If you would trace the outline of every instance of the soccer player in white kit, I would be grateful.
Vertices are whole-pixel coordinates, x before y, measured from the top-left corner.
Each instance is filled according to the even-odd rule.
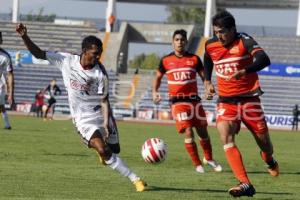
[[[33,43],[27,34],[27,27],[21,23],[17,25],[16,30],[23,40],[29,51],[37,58],[47,60],[52,64],[57,66],[62,71],[63,81],[68,93],[68,98],[73,122],[81,136],[89,147],[96,150],[102,162],[118,172],[122,175],[129,178],[131,182],[135,185],[137,192],[145,191],[146,183],[128,168],[116,154],[120,152],[118,134],[111,111],[108,98],[108,77],[104,66],[98,61],[103,49],[101,40],[94,36],[89,36],[83,39],[82,44],[82,51],[81,55],[76,55],[68,53],[56,52],[58,53],[42,51],[35,43]]]
[[[2,116],[4,120],[5,125],[4,129],[9,130],[11,129],[11,126],[8,117],[5,107],[5,95],[8,94],[8,99],[7,99],[9,104],[12,105],[14,101],[14,79],[12,63],[10,55],[4,50],[5,49],[0,48],[0,113],[2,113]],[[2,38],[2,34],[0,31],[0,43],[1,45],[3,41]],[[7,74],[7,82],[4,75],[5,71]]]

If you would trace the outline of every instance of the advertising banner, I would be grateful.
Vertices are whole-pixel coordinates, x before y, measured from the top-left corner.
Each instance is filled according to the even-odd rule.
[[[274,63],[269,66],[258,72],[261,75],[266,75],[281,76],[298,77],[300,77],[300,65],[294,64],[286,64]]]
[[[291,127],[292,125],[293,120],[293,116],[281,115],[265,115],[266,120],[268,125],[272,126],[281,127]]]

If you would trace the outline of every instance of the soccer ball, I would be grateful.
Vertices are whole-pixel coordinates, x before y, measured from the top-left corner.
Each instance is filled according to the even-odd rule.
[[[149,138],[151,139],[147,139],[143,145],[141,150],[142,156],[145,161],[145,162],[155,164],[160,163],[165,160],[165,159],[167,155],[167,146],[162,139],[158,138]]]

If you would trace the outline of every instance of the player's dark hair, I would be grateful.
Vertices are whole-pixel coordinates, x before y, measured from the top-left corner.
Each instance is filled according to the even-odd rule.
[[[94,36],[88,36],[84,38],[82,42],[82,50],[87,49],[89,49],[93,46],[91,45],[96,45],[98,47],[102,49],[103,45],[101,40],[98,38]]]
[[[184,40],[187,40],[187,32],[183,29],[177,29],[179,30],[175,30],[173,34],[173,37],[171,38],[175,39],[173,38],[178,34],[182,36],[182,37],[186,39]]]
[[[226,28],[228,29],[236,27],[235,20],[232,14],[227,11],[223,10],[225,11],[222,11],[218,13],[214,16],[212,22],[214,27],[215,26]]]

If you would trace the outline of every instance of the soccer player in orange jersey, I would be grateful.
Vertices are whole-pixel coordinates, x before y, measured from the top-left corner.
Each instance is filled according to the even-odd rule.
[[[218,88],[217,121],[217,128],[224,146],[225,154],[228,162],[235,176],[240,183],[235,187],[229,189],[229,193],[234,197],[245,196],[254,196],[255,190],[248,177],[243,163],[241,154],[235,143],[235,135],[239,132],[241,121],[249,129],[254,137],[259,148],[261,157],[268,166],[268,170],[272,176],[279,176],[279,170],[278,164],[273,157],[273,149],[263,111],[261,107],[259,96],[263,94],[259,82],[257,72],[270,64],[269,58],[262,48],[256,42],[253,38],[245,34],[237,32],[234,18],[228,11],[223,11],[213,16],[213,25],[214,37],[206,41],[204,61],[206,96],[211,96],[215,94],[214,88],[211,82],[211,78],[213,67],[215,68]]]
[[[203,163],[211,166],[214,170],[218,172],[222,171],[222,167],[213,159],[211,143],[207,130],[207,122],[205,113],[202,106],[200,97],[198,96],[197,79],[197,74],[204,80],[203,66],[201,61],[198,56],[188,53],[185,49],[187,42],[187,35],[186,31],[181,29],[174,32],[172,41],[174,52],[162,58],[153,85],[153,101],[157,104],[161,101],[161,97],[158,92],[161,82],[162,77],[166,74],[168,82],[169,96],[173,117],[176,121],[176,126],[179,133],[185,133],[185,147],[192,160],[197,172],[204,173],[204,169],[198,154],[197,147],[194,138],[193,128],[195,128],[197,133],[200,138],[200,144],[204,153]]]

